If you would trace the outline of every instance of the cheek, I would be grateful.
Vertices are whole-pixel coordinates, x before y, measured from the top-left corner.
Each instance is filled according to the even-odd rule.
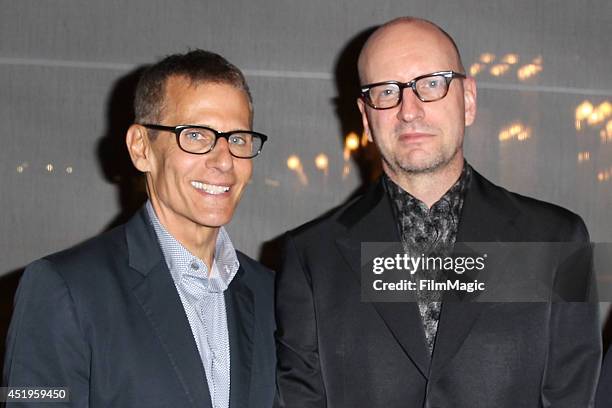
[[[437,127],[445,132],[454,132],[456,129],[464,127],[465,119],[465,113],[463,109],[463,104],[453,100],[453,104],[448,104],[442,108],[429,111],[425,119],[432,125]]]
[[[455,98],[453,103],[449,107],[449,119],[452,119],[455,124],[463,126],[465,122],[465,117],[466,113],[465,108],[465,102],[463,96],[458,94]]]
[[[241,160],[234,162],[234,167],[236,176],[240,181],[246,184],[250,180],[252,173],[252,161],[250,160],[246,161]]]
[[[397,118],[390,111],[382,111],[374,112],[377,114],[370,115],[368,119],[370,128],[375,137],[380,140],[380,142],[384,143],[385,135],[390,132],[391,132],[394,125],[394,121],[397,122]]]
[[[189,175],[194,173],[197,163],[189,158],[181,157],[181,154],[176,156],[172,156],[166,157],[164,163],[162,171],[159,175],[163,182],[167,184],[169,189],[174,189],[183,184],[180,182],[189,177]]]

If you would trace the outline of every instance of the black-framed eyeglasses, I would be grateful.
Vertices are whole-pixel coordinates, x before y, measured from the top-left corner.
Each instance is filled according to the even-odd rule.
[[[455,78],[466,78],[465,74],[460,73],[453,71],[441,71],[419,76],[406,83],[395,81],[387,81],[364,85],[361,88],[361,95],[367,104],[373,108],[380,110],[393,108],[399,105],[402,101],[403,90],[410,87],[421,102],[431,102],[439,100],[443,98],[447,95],[451,81]]]
[[[193,154],[205,154],[213,150],[219,137],[227,140],[230,154],[234,157],[248,159],[253,158],[261,152],[263,145],[267,139],[267,136],[261,133],[244,130],[237,130],[226,132],[220,132],[214,129],[208,127],[195,125],[189,125],[167,126],[155,124],[140,124],[149,129],[173,132],[176,136],[177,142],[182,151]]]

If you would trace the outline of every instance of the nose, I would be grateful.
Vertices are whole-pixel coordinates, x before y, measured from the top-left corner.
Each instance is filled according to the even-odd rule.
[[[405,122],[412,122],[423,118],[425,114],[423,107],[423,103],[416,95],[410,87],[406,87],[408,88],[403,89],[402,100],[398,112],[398,119]]]
[[[213,149],[204,156],[207,156],[207,167],[216,168],[223,172],[233,169],[233,159],[234,159],[229,150],[229,146],[228,142],[225,138],[219,137],[217,140]]]

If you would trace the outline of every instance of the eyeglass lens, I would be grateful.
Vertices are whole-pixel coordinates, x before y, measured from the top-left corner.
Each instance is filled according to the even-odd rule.
[[[430,76],[418,79],[412,86],[413,90],[422,101],[434,101],[442,98],[446,95],[448,86],[446,78],[442,75]],[[378,85],[371,87],[369,91],[369,97],[372,103],[378,108],[386,108],[396,106],[399,102],[401,98],[401,93],[403,90],[400,84],[391,83]]]
[[[215,133],[211,130],[200,128],[186,128],[181,131],[179,138],[179,142],[182,149],[189,152],[202,154],[210,151],[216,139]],[[259,136],[246,132],[237,132],[229,135],[228,140],[229,150],[234,156],[246,158],[256,156],[262,145],[262,140]]]

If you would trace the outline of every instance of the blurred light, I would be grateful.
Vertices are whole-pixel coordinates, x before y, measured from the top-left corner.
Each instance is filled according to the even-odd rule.
[[[532,64],[539,65],[541,66],[543,62],[543,60],[542,56],[538,56],[532,60]]]
[[[603,121],[607,118],[612,115],[612,104],[608,101],[604,101],[595,108],[593,108],[590,114],[587,119],[587,123],[592,126],[597,125],[604,122]],[[610,121],[606,126],[606,130],[608,128]]]
[[[576,113],[575,113],[577,121],[578,120],[583,120],[589,117],[589,116],[593,111],[593,106],[591,102],[587,100],[584,100],[576,109]]]
[[[519,68],[517,72],[517,76],[519,80],[524,80],[528,79],[542,71],[542,67],[540,65],[532,64],[528,64]]]
[[[343,180],[347,178],[350,173],[351,168],[350,167],[349,163],[345,163],[343,167],[342,174],[342,178]]]
[[[589,126],[597,126],[603,123],[608,117],[612,116],[612,103],[607,100],[602,102],[596,108],[590,101],[586,100],[576,107],[575,113],[576,129],[581,130],[583,121],[585,120]],[[611,125],[606,124],[606,130],[600,132],[602,139],[607,137],[612,129]]]
[[[608,101],[603,101],[597,108],[597,109],[603,116],[607,118],[608,116],[612,115],[612,104]]]
[[[17,166],[16,170],[18,173],[22,173],[29,167],[29,163],[27,162],[22,162]]]
[[[601,129],[600,133],[601,141],[602,144],[605,144],[609,142],[612,142],[612,120],[609,120],[606,125],[605,129]]]
[[[356,133],[352,132],[346,136],[345,142],[345,146],[348,150],[353,151],[359,148],[360,143],[360,139],[358,135]]]
[[[509,68],[509,64],[497,64],[493,66],[492,66],[490,70],[490,73],[494,76],[500,76],[506,73]]]
[[[361,146],[364,147],[369,143],[369,140],[366,131],[364,130],[361,137]]]
[[[529,139],[531,136],[531,128],[528,127],[519,122],[515,122],[506,127],[501,129],[498,135],[499,141],[504,142],[509,140],[516,139],[519,141],[523,141]]]
[[[46,168],[47,172],[52,172],[54,170],[54,166],[50,163],[46,165]]]
[[[529,138],[530,136],[529,132],[525,131],[522,131],[517,134],[517,138],[519,141],[523,141]]]
[[[327,173],[329,162],[328,156],[323,153],[321,153],[315,157],[315,166],[320,170],[327,174]]]
[[[73,172],[73,168],[72,166],[68,166],[67,168],[66,166],[66,173],[71,174]]]
[[[598,172],[597,176],[597,180],[600,182],[604,182],[610,180],[612,177],[612,168],[608,169],[606,169]]]
[[[297,170],[297,169],[301,168],[301,162],[298,156],[294,155],[291,155],[287,160],[287,167],[291,170]]]
[[[576,130],[580,130],[582,126],[581,127],[581,122],[585,119],[587,119],[593,111],[593,106],[591,102],[586,100],[576,107],[575,112],[575,124]]]
[[[590,152],[586,151],[582,152],[579,152],[577,157],[578,161],[578,163],[580,163],[591,160],[590,159]]]
[[[297,155],[290,155],[287,160],[287,167],[292,171],[296,172],[300,181],[304,185],[308,185],[308,179],[304,171],[302,166],[301,161]]]
[[[597,111],[599,110],[594,110],[589,116],[587,119],[587,123],[592,126],[602,123],[604,119],[604,117],[601,112]]]
[[[502,62],[512,65],[517,63],[519,59],[518,55],[514,54],[507,54],[502,58]]]
[[[475,63],[471,65],[469,69],[470,75],[474,77],[475,76],[479,74],[482,70],[483,66],[479,63]]]
[[[484,53],[480,55],[480,62],[485,63],[483,64],[488,64],[494,61],[496,57],[494,54],[490,53]]]
[[[278,187],[280,186],[280,182],[277,180],[272,179],[268,178],[265,178],[264,180],[264,184],[273,187]]]

